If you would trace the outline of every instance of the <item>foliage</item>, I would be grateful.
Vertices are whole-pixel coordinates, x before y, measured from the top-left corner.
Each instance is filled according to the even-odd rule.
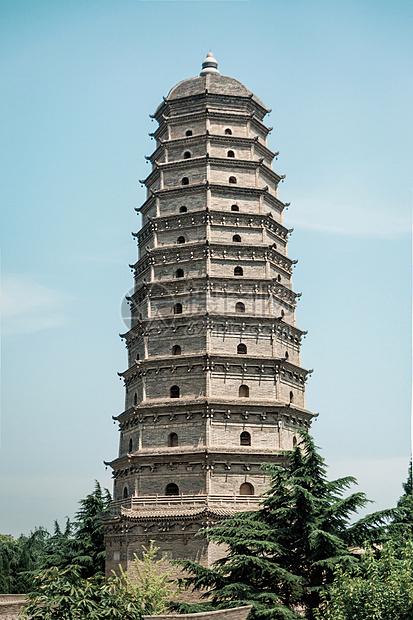
[[[327,592],[322,592],[322,606],[315,616],[321,620],[411,620],[413,616],[413,541],[408,541],[403,549],[396,552],[392,544],[388,543],[381,549],[368,548],[362,557],[360,563],[354,567],[351,572],[347,572],[340,566],[336,569],[334,582]]]
[[[169,600],[178,592],[178,581],[172,578],[174,572],[164,557],[157,560],[156,558],[159,548],[154,545],[154,541],[150,541],[149,549],[143,546],[142,554],[143,558],[141,561],[135,553],[134,556],[134,569],[128,575],[123,569],[121,565],[119,566],[120,572],[120,579],[122,590],[126,592],[127,596],[131,598],[135,601],[142,614],[149,615],[159,615],[167,612]]]
[[[397,509],[395,517],[389,527],[389,534],[394,543],[399,546],[404,546],[407,540],[413,540],[413,490],[412,467],[412,462],[410,461],[407,481],[403,485],[404,493],[400,498],[397,504]]]
[[[84,579],[81,575],[81,568],[74,566],[70,566],[64,570],[54,567],[37,576],[36,592],[30,594],[21,617],[33,620],[91,620],[141,620],[141,615],[139,608],[125,590],[118,578],[106,580],[100,575]]]
[[[253,616],[264,620],[271,619],[289,620],[301,618],[299,611],[304,611],[306,618],[312,619],[320,601],[320,594],[333,579],[335,566],[350,567],[358,560],[349,550],[349,545],[359,544],[368,539],[377,539],[392,511],[383,511],[364,518],[352,525],[350,520],[353,514],[369,502],[363,493],[354,493],[344,499],[343,493],[355,480],[351,476],[328,482],[324,461],[317,452],[312,439],[307,433],[302,433],[300,442],[296,449],[285,453],[285,466],[265,465],[264,470],[270,478],[269,488],[258,511],[239,513],[203,532],[207,539],[226,546],[228,554],[211,568],[203,567],[194,562],[184,561],[179,563],[190,575],[186,582],[197,590],[207,589],[203,594],[216,608],[253,604]],[[175,605],[176,609],[184,611],[183,606]]]
[[[27,536],[21,535],[17,540],[9,535],[1,535],[0,540],[0,593],[27,593],[33,586],[33,576],[32,571],[36,569],[39,560],[43,555],[48,533],[42,528],[37,528]]]
[[[78,566],[82,577],[86,578],[98,574],[104,574],[105,552],[102,529],[100,521],[100,514],[109,510],[110,494],[108,490],[103,490],[96,480],[94,491],[84,499],[80,500],[80,507],[73,522],[66,520],[65,528],[61,530],[59,524],[55,521],[54,532],[51,536],[44,528],[36,528],[29,536],[21,535],[17,540],[8,535],[0,535],[0,593],[26,593],[33,589],[35,575],[50,568],[55,567],[63,569],[74,564]]]
[[[82,576],[86,578],[98,574],[104,574],[105,568],[105,551],[103,531],[100,519],[102,514],[109,511],[111,496],[107,489],[103,490],[98,481],[95,481],[95,488],[93,492],[79,502],[81,507],[79,511],[77,512],[73,526],[74,532],[74,556],[70,562],[80,567]]]
[[[41,558],[39,558],[37,569],[44,570],[48,568],[55,567],[63,568],[72,562],[75,554],[74,548],[75,544],[73,537],[73,532],[74,526],[67,517],[64,530],[62,531],[57,521],[54,524],[54,533],[46,538],[45,547]]]

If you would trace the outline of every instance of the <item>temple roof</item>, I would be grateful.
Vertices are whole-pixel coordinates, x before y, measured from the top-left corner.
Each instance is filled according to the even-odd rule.
[[[266,110],[265,104],[259,98],[254,95],[240,82],[233,78],[210,73],[207,73],[206,75],[190,78],[183,81],[174,86],[166,97],[166,101],[170,101],[182,98],[205,93],[232,96],[250,97],[259,105]]]
[[[241,83],[235,79],[230,77],[220,75],[217,69],[218,64],[210,52],[202,65],[203,68],[200,76],[195,77],[184,80],[179,83],[171,89],[165,100],[168,101],[201,94],[206,92],[213,94],[232,96],[250,97],[260,106],[266,111],[266,107],[261,100],[252,93]]]
[[[160,508],[132,509],[121,507],[121,516],[125,517],[129,520],[137,521],[150,519],[152,520],[170,518],[185,518],[189,519],[202,516],[207,516],[221,518],[232,515],[237,512],[239,512],[252,509],[245,505],[240,505],[236,507],[230,506],[191,506],[175,508],[167,506]]]

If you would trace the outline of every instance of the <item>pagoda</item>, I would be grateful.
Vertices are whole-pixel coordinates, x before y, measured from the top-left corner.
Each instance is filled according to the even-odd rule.
[[[138,246],[138,260],[133,266],[135,291],[128,299],[131,309],[131,327],[123,336],[128,352],[128,367],[122,374],[126,391],[124,411],[114,418],[120,429],[119,456],[108,464],[113,469],[114,495],[111,514],[104,522],[108,573],[121,563],[125,569],[152,539],[166,557],[195,560],[208,566],[222,553],[216,546],[195,535],[197,531],[235,512],[255,508],[268,483],[260,465],[265,462],[282,463],[284,450],[294,448],[299,430],[308,429],[313,415],[305,407],[305,384],[308,373],[300,364],[300,347],[303,334],[294,321],[297,295],[292,288],[293,261],[286,252],[290,230],[283,225],[284,204],[278,197],[278,186],[283,177],[273,170],[274,153],[266,146],[270,129],[262,121],[270,110],[238,80],[220,75],[215,57],[209,52],[199,76],[182,81],[172,89],[152,116],[159,124],[153,135],[157,149],[148,158],[153,168],[144,182],[148,197],[138,210],[142,216],[142,228],[135,235]]]

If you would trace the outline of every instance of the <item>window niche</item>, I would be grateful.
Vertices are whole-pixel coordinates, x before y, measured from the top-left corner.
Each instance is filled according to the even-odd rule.
[[[239,387],[239,397],[243,397],[244,398],[249,397],[249,388],[247,385],[243,384]]]
[[[180,390],[179,386],[175,385],[170,388],[170,398],[180,398]]]
[[[168,439],[168,447],[177,447],[178,445],[178,437],[177,433],[173,432],[169,434]]]
[[[252,484],[246,482],[242,484],[241,484],[239,493],[241,494],[239,495],[247,495],[251,496],[254,495],[254,488]]]
[[[168,496],[178,496],[179,494],[179,488],[177,484],[173,483],[168,483],[165,489],[165,495]]]

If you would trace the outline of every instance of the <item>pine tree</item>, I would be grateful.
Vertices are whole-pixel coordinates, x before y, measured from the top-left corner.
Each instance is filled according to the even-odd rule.
[[[63,568],[73,563],[73,559],[75,555],[75,542],[73,536],[73,532],[74,526],[67,517],[64,530],[61,529],[57,521],[54,522],[54,533],[47,539],[43,556],[39,564],[39,568],[42,570],[54,567]]]
[[[99,574],[104,574],[105,566],[105,551],[103,531],[100,519],[102,514],[109,510],[111,499],[111,495],[107,489],[103,490],[98,481],[95,481],[95,488],[93,492],[79,502],[81,507],[76,514],[74,524],[74,553],[70,563],[80,567],[82,577],[87,578]]]
[[[389,527],[389,534],[396,546],[404,546],[407,540],[413,540],[413,489],[412,466],[412,461],[410,461],[407,480],[402,485],[404,493],[397,502],[397,508],[395,517]]]
[[[368,503],[364,493],[354,493],[344,499],[343,492],[356,481],[352,476],[328,481],[324,461],[317,452],[312,439],[307,433],[302,433],[300,443],[293,451],[285,453],[286,466],[266,465],[262,468],[270,478],[270,484],[259,509],[253,512],[240,513],[203,532],[209,540],[226,545],[229,553],[211,569],[186,561],[179,563],[190,575],[186,583],[196,589],[207,589],[203,596],[208,597],[214,608],[252,604],[254,617],[262,619],[290,620],[302,618],[301,611],[311,620],[320,602],[320,592],[333,581],[335,565],[349,566],[357,561],[357,557],[348,549],[350,545],[361,544],[368,538],[373,539],[381,535],[386,521],[392,513],[386,510],[369,516],[352,525],[350,520],[353,514]],[[176,606],[182,611],[189,611],[188,606]]]

